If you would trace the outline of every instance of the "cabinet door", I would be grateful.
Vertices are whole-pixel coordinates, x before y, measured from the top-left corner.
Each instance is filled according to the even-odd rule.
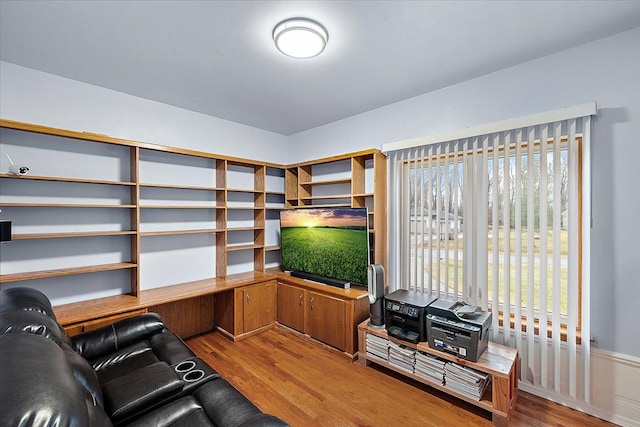
[[[244,289],[243,296],[243,333],[274,323],[276,316],[276,306],[277,302],[276,295],[276,282],[267,283],[249,286]]]
[[[304,289],[281,283],[278,286],[277,304],[278,316],[278,322],[299,331],[304,332]]]
[[[306,296],[307,333],[312,337],[332,346],[344,351],[346,347],[346,305],[344,301],[340,299],[309,291]]]

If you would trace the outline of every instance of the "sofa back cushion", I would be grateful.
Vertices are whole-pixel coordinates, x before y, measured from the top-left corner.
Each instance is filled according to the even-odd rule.
[[[156,313],[146,313],[135,317],[124,319],[89,332],[84,333],[73,337],[72,340],[78,351],[82,356],[91,361],[100,357],[127,347],[133,344],[147,339],[151,336],[159,333],[164,330],[164,324],[162,318]]]
[[[19,287],[6,289],[0,293],[0,312],[4,312],[16,310],[33,311],[41,313],[57,321],[49,299],[41,292],[33,288]]]
[[[40,312],[14,309],[16,310],[0,312],[0,334],[27,333],[42,336],[58,344],[64,342],[63,335],[58,324],[55,320]]]
[[[0,408],[0,426],[23,426],[94,427],[112,426],[103,409],[95,402],[93,397],[75,378],[66,356],[60,346],[43,336],[26,333],[11,333],[0,336]]]

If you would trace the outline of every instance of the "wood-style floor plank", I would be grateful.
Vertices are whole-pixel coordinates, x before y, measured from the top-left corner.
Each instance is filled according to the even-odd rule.
[[[330,427],[397,426],[492,426],[490,413],[393,372],[372,366],[364,367],[346,360],[336,352],[329,351],[283,327],[278,327],[234,343],[218,333],[210,333],[190,339],[186,342],[197,355],[209,364],[264,412],[276,415],[295,427],[326,426]],[[509,426],[612,426],[612,424],[520,391],[517,405],[510,422]]]

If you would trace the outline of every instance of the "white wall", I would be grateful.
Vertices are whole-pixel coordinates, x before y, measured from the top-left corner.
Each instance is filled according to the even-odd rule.
[[[287,138],[282,135],[137,97],[0,61],[0,117],[7,119],[78,131],[86,131],[133,140],[215,153],[224,155],[287,164]]]
[[[640,227],[638,220],[640,201],[636,188],[636,163],[640,157],[640,28],[517,66],[288,137],[272,133],[6,63],[0,61],[0,117],[75,130],[85,130],[119,137],[281,163],[290,163],[380,146],[384,143],[435,134],[490,122],[593,101],[598,103],[599,112],[594,124],[592,153],[593,181],[592,278],[592,331],[597,340],[595,346],[619,354],[640,357],[640,342],[636,328],[640,287]]]
[[[294,135],[289,137],[289,161],[296,162],[372,147],[381,147],[383,143],[436,134],[505,119],[596,101],[599,109],[592,133],[593,215],[591,267],[592,334],[597,339],[595,346],[617,353],[640,357],[640,341],[637,330],[640,295],[640,223],[638,219],[640,204],[637,189],[637,174],[640,152],[640,28],[633,30],[436,91]]]

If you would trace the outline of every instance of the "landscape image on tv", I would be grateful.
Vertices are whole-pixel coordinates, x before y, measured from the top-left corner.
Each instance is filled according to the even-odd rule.
[[[367,212],[367,208],[311,208],[307,209],[283,210],[280,214],[282,267],[286,270],[300,271],[363,285],[367,285],[367,270],[369,263],[369,246]]]

